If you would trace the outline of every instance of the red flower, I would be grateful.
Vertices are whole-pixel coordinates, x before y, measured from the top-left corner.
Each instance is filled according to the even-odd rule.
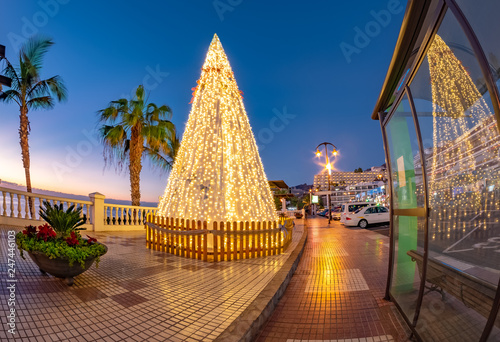
[[[36,233],[36,227],[31,225],[25,227],[26,229],[22,232],[23,234],[28,236],[29,237],[34,237]]]
[[[38,232],[36,236],[36,237],[44,240],[45,241],[50,238],[55,238],[56,236],[56,232],[47,224],[43,224],[45,225],[40,225],[38,228]]]
[[[66,243],[70,246],[74,246],[79,244],[79,242],[75,233],[75,232],[72,231],[70,237],[66,238]]]
[[[97,239],[89,236],[90,235],[86,235],[88,239],[87,242],[89,244],[91,244],[97,242]]]

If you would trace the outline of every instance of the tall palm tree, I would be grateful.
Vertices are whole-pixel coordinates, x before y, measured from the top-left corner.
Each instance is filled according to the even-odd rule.
[[[172,114],[171,109],[165,105],[159,107],[153,103],[147,103],[145,89],[141,84],[136,90],[134,98],[130,100],[122,99],[110,102],[108,107],[98,112],[102,125],[99,130],[100,137],[104,145],[104,157],[107,165],[114,165],[118,169],[122,169],[127,161],[130,175],[131,195],[132,206],[140,206],[140,176],[143,158],[149,157],[152,164],[164,170],[171,169],[179,143],[176,137],[174,124],[170,120]]]
[[[19,66],[16,68],[5,58],[6,66],[2,73],[13,80],[10,89],[4,92],[0,92],[0,102],[10,103],[15,102],[20,107],[20,125],[19,132],[23,166],[25,170],[26,184],[27,192],[32,192],[30,173],[30,157],[28,136],[30,132],[30,123],[28,117],[29,110],[42,109],[50,109],[54,107],[55,102],[54,97],[59,101],[65,100],[67,96],[67,90],[60,76],[54,76],[47,79],[41,79],[41,72],[43,59],[48,50],[54,43],[50,38],[35,36],[28,40],[22,47],[19,53]],[[29,202],[30,212],[33,218],[34,210],[32,198],[29,198]]]

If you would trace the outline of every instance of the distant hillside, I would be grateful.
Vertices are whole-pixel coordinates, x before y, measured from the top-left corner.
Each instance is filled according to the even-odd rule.
[[[313,185],[308,185],[305,183],[303,184],[298,185],[291,187],[294,188],[299,189],[307,191],[313,187]]]
[[[70,194],[64,193],[48,190],[34,188],[31,190],[35,193],[52,196],[68,198],[78,200],[89,200],[89,196]],[[0,180],[0,187],[2,187],[20,191],[26,191],[26,187],[24,185],[20,185],[15,183]],[[105,201],[107,203],[114,204],[127,205],[131,205],[131,201],[125,200],[119,200],[110,198],[106,198]],[[155,202],[149,202],[141,201],[141,206],[152,207],[157,207],[159,203]]]

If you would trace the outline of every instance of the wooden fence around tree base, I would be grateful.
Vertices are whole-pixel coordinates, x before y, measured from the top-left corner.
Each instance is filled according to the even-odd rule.
[[[174,255],[207,261],[227,261],[269,256],[283,253],[291,243],[294,223],[292,218],[282,219],[278,222],[274,221],[258,222],[211,222],[168,218],[149,215],[145,224],[146,232],[146,243],[148,248],[169,253]]]

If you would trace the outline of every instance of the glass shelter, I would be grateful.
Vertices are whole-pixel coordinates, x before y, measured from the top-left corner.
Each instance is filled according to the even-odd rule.
[[[448,0],[409,0],[392,61],[372,117],[379,120],[382,130],[390,185],[391,241],[386,297],[394,301],[417,339],[425,341],[500,341],[499,291],[500,269],[500,104],[499,96],[500,76],[500,1]]]

